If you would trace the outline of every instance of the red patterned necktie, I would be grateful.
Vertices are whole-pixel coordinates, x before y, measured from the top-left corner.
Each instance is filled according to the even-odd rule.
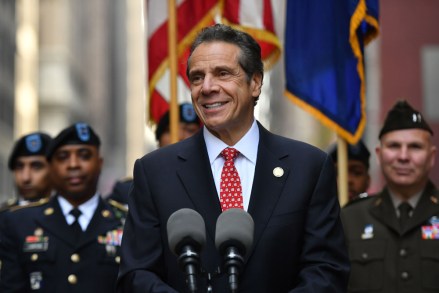
[[[224,211],[230,208],[243,208],[243,202],[241,182],[240,178],[234,163],[235,158],[237,157],[239,153],[236,149],[227,147],[221,153],[225,160],[222,171],[221,175],[220,192],[220,200],[222,211]]]

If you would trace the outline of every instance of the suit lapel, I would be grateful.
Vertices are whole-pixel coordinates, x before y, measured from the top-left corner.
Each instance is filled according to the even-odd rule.
[[[221,209],[217,192],[215,186],[210,164],[202,133],[202,131],[199,131],[190,142],[183,147],[179,153],[178,156],[182,163],[177,169],[177,173],[183,184],[195,208],[202,216],[205,222],[208,235],[214,239],[215,239],[215,229],[217,219],[221,212]],[[186,171],[191,169],[191,172]]]
[[[101,197],[99,199],[99,203],[89,224],[80,242],[79,241],[79,246],[83,246],[88,244],[88,243],[96,241],[98,235],[105,235],[106,233],[121,227],[121,224],[114,215],[112,211],[105,204]],[[115,238],[114,241],[118,241]]]
[[[406,229],[401,233],[405,233],[415,228],[421,226],[426,220],[436,215],[439,213],[438,196],[436,189],[430,181],[426,188],[421,197],[417,206],[413,212],[413,216],[409,220]]]
[[[413,213],[413,216],[409,220],[405,229],[401,231],[392,201],[387,189],[383,190],[380,196],[375,200],[373,205],[371,208],[371,214],[381,222],[386,225],[397,233],[402,235],[419,226],[429,218],[439,213],[439,200],[437,192],[433,184],[430,182],[423,193],[418,204]]]
[[[61,240],[72,246],[76,245],[77,241],[71,231],[69,225],[68,225],[60,207],[56,196],[50,200],[49,204],[43,211],[43,216],[36,220],[41,226],[41,227],[57,237]]]
[[[370,212],[377,220],[387,226],[398,234],[400,229],[398,220],[396,216],[395,210],[389,194],[388,193],[387,189],[382,191],[382,195],[374,199]]]
[[[248,211],[251,215],[255,223],[254,246],[260,238],[267,224],[278,201],[281,193],[289,174],[289,167],[281,161],[289,154],[282,152],[272,144],[274,136],[267,131],[259,123],[260,134],[260,138],[257,161]],[[221,209],[211,170],[202,132],[200,130],[180,152],[178,156],[182,163],[181,167],[178,168],[177,173],[197,211],[202,215],[206,223],[206,228],[209,235],[214,239],[215,235],[216,221],[221,212]],[[280,167],[284,172],[282,176],[276,177],[273,172],[276,167]],[[191,169],[191,173],[186,171]]]
[[[287,179],[289,175],[289,167],[281,160],[289,155],[285,152],[281,152],[277,149],[271,146],[272,135],[259,124],[260,134],[260,140],[258,150],[257,164],[256,164],[251,196],[248,211],[251,215],[255,223],[254,241],[253,248],[257,244],[269,220],[278,201]],[[275,170],[283,171],[283,174],[274,172],[275,168],[279,168]]]
[[[41,226],[52,234],[73,247],[83,246],[92,241],[96,241],[97,235],[104,234],[112,229],[117,229],[119,222],[115,217],[113,213],[108,209],[101,198],[99,199],[99,203],[92,219],[82,237],[79,241],[72,232],[63,214],[56,197],[54,197],[43,211],[43,216],[37,221]]]

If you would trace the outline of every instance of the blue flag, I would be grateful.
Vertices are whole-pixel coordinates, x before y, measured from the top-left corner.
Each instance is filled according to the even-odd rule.
[[[362,135],[366,123],[365,102],[364,45],[378,34],[378,0],[287,0],[287,12],[285,32],[285,71],[287,96],[295,103],[309,112],[347,141],[352,144],[356,143]]]

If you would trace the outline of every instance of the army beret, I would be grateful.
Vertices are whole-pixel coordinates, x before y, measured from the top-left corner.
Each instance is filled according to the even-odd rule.
[[[46,153],[46,157],[50,160],[53,155],[57,149],[65,145],[93,145],[99,148],[100,144],[100,139],[88,123],[78,122],[68,127],[63,130],[54,138],[50,144]]]
[[[195,123],[200,124],[200,121],[198,117],[192,104],[190,103],[184,103],[179,106],[180,114],[180,122],[189,123]],[[163,133],[167,131],[169,128],[170,120],[170,116],[169,109],[160,119],[157,125],[157,127],[155,132],[156,140],[158,141]]]
[[[45,156],[47,150],[50,143],[52,139],[48,134],[41,132],[36,132],[23,136],[18,140],[16,142],[9,157],[8,166],[10,170],[13,170],[16,159],[21,156],[36,156],[40,155]]]
[[[427,123],[421,113],[410,106],[407,101],[403,100],[397,102],[394,106],[388,113],[383,126],[379,134],[379,139],[385,134],[389,132],[397,130],[410,129],[421,129],[425,130],[429,132],[433,135],[433,131]]]
[[[356,160],[360,161],[365,164],[368,169],[369,167],[369,163],[370,153],[367,147],[363,142],[361,139],[356,145],[347,144],[347,146],[348,160]],[[337,160],[337,145],[335,142],[330,148],[328,152],[334,162],[338,161]]]

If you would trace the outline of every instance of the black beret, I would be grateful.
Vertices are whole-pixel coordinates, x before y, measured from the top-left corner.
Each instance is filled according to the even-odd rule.
[[[81,144],[89,145],[93,145],[99,148],[100,144],[100,139],[88,123],[78,122],[68,127],[63,130],[54,138],[50,144],[46,153],[47,158],[50,160],[53,155],[58,148],[65,145],[83,145]]]
[[[429,132],[433,135],[433,131],[427,123],[421,113],[410,106],[406,100],[400,100],[395,105],[388,113],[383,126],[379,134],[379,139],[385,134],[392,131],[406,129],[421,129],[425,130]]]
[[[15,161],[17,157],[24,156],[36,156],[40,155],[44,156],[50,143],[52,139],[48,134],[41,132],[36,132],[23,136],[18,140],[16,142],[9,157],[8,166],[10,170],[13,170]]]
[[[367,147],[363,142],[362,140],[359,140],[357,144],[353,145],[347,143],[348,160],[356,160],[360,161],[365,164],[368,169],[369,167],[369,163],[370,153]],[[336,143],[331,146],[329,151],[328,152],[334,162],[337,162],[337,145]]]
[[[179,106],[180,112],[180,122],[189,123],[195,123],[200,124],[200,121],[198,117],[192,104],[190,103],[184,103]],[[157,125],[156,131],[155,132],[156,140],[158,141],[163,133],[167,131],[169,128],[170,120],[170,116],[169,109],[160,119]]]

